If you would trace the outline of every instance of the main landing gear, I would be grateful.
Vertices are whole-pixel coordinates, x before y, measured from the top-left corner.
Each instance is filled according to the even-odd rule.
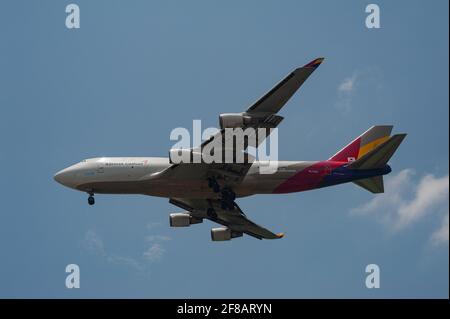
[[[94,195],[93,193],[89,193],[88,202],[89,205],[94,205],[95,203]]]
[[[210,208],[207,209],[207,216],[211,218],[217,218],[217,214],[214,209],[210,207]]]
[[[215,178],[209,177],[208,180],[208,186],[216,193],[220,192],[220,186]]]
[[[227,187],[221,188],[219,184],[215,178],[211,177],[209,178],[208,179],[208,186],[216,193],[221,193],[221,208],[223,209],[227,209],[231,210],[234,209],[234,201],[236,197],[236,195],[231,189]]]

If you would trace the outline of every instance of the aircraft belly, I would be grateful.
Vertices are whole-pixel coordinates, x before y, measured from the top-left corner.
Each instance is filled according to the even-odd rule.
[[[95,181],[93,182],[85,183],[77,186],[76,188],[81,191],[97,193],[102,194],[138,194],[142,192],[142,187],[139,182],[129,181]]]
[[[77,190],[102,194],[139,194],[163,197],[181,197],[204,198],[219,198],[218,194],[214,193],[210,188],[208,188],[205,182],[200,180],[191,180],[180,182],[172,181],[154,181],[150,182],[134,181],[100,181],[82,184],[77,186]]]
[[[145,194],[153,196],[157,196],[171,198],[171,197],[190,198],[219,198],[219,194],[215,193],[208,187],[204,181],[196,180],[190,180],[182,183],[166,182],[158,183],[158,185],[154,187],[150,185],[146,187]]]
[[[274,189],[284,181],[288,177],[276,174],[271,175],[261,175],[246,177],[242,183],[235,189],[236,193],[245,196],[253,194],[263,194],[272,193]]]

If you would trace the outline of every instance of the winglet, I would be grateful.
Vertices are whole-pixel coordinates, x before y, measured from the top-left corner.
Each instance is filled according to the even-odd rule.
[[[308,68],[316,68],[323,62],[324,58],[322,57],[320,58],[318,58],[314,60],[303,66],[303,67]]]
[[[276,234],[277,238],[283,238],[285,234],[283,233],[278,233]]]

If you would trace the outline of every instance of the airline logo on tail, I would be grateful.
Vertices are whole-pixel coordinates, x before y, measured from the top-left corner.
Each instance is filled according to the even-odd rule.
[[[377,147],[379,145],[385,142],[389,139],[393,126],[391,125],[380,125],[372,127],[362,134],[341,150],[329,159],[333,161],[348,162],[352,162],[360,158]]]

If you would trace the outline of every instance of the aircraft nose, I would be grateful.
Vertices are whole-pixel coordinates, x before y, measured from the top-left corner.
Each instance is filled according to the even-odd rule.
[[[65,186],[69,187],[73,187],[73,184],[75,175],[73,169],[69,168],[66,168],[58,172],[54,175],[54,180],[59,183]]]
[[[55,178],[53,179],[59,183],[63,184],[62,179],[63,181],[62,175],[63,175],[62,171],[60,171],[56,173],[53,178]]]

